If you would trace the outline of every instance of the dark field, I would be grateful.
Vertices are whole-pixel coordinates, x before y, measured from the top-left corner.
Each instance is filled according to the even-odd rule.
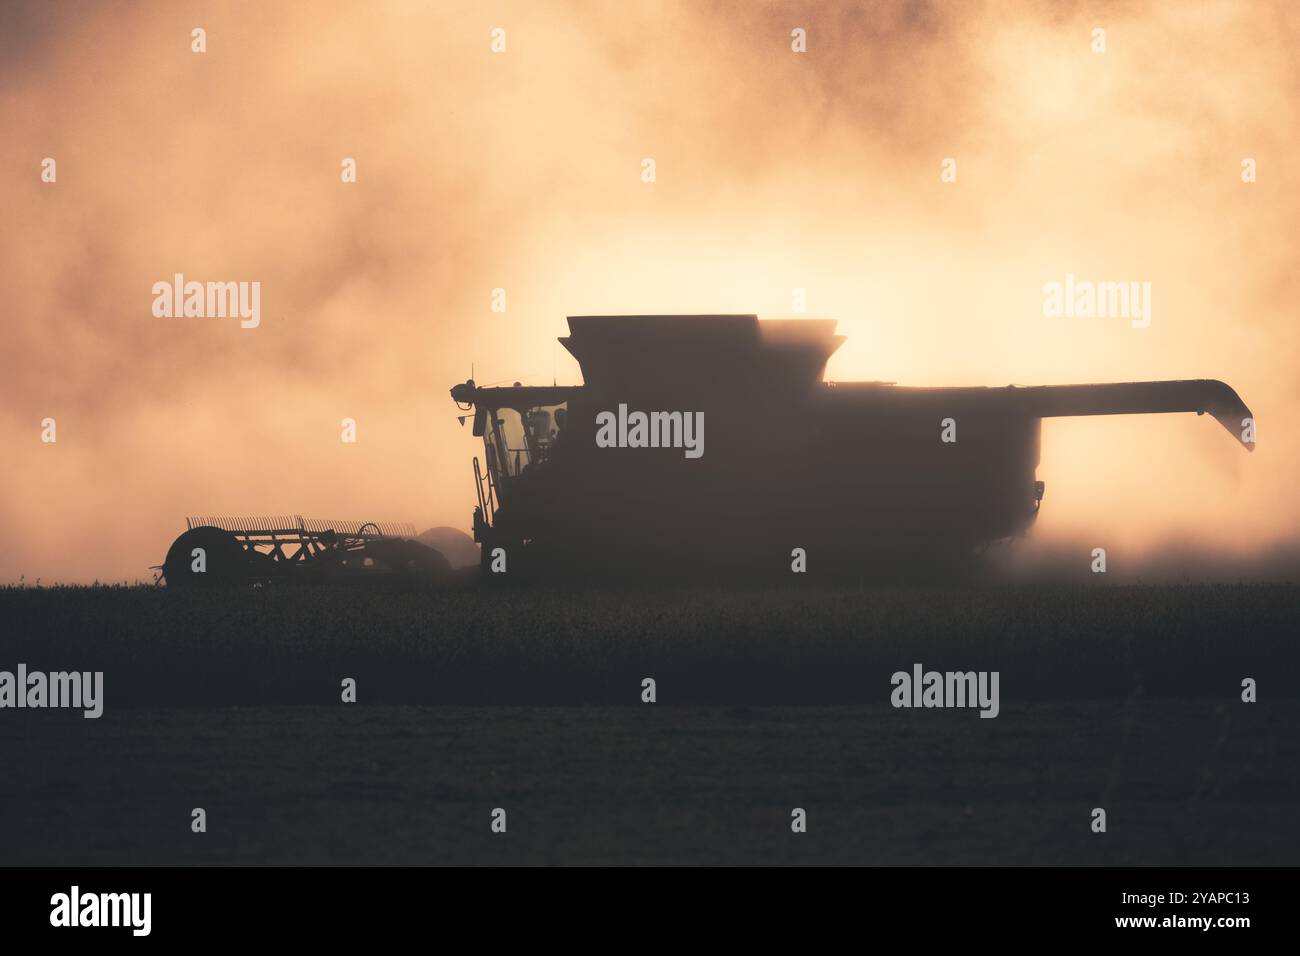
[[[998,670],[1003,703],[1173,697],[1239,703],[1241,678],[1258,680],[1262,703],[1300,696],[1300,586],[1208,585],[1161,587],[1033,586],[958,590],[834,588],[560,591],[532,588],[424,592],[356,587],[283,588],[188,594],[145,588],[0,589],[0,669],[22,661],[35,670],[104,670],[107,707],[339,703],[342,678],[357,679],[359,704],[638,704],[642,678],[656,678],[659,703],[799,704],[886,703],[891,673],[918,662],[939,670]]]
[[[1202,864],[1296,863],[1300,858],[1296,819],[1299,704],[1289,701],[1245,709],[1205,702],[1019,705],[988,721],[967,712],[903,713],[884,706],[741,708],[660,705],[629,707],[300,707],[122,711],[94,721],[28,713],[0,725],[9,772],[0,797],[0,846],[7,864],[149,863],[689,863]],[[1088,815],[1095,805],[1108,809],[1108,833],[1091,834]],[[208,833],[190,833],[190,810],[199,805],[208,811]],[[507,834],[488,832],[493,807],[508,811]],[[809,832],[790,833],[790,810],[807,809]]]
[[[1292,586],[910,590],[820,589],[637,592],[270,590],[187,596],[146,589],[0,589],[0,669],[104,670],[105,714],[97,721],[64,711],[1,710],[0,863],[609,863],[1294,864],[1300,861],[1300,703],[1295,636],[1300,617],[1300,590]],[[976,710],[897,710],[889,706],[890,675],[917,662],[937,670],[1000,670],[1001,716],[979,720]],[[359,704],[340,703],[342,678],[357,679]],[[208,833],[190,833],[192,807],[208,810]],[[808,810],[808,833],[790,833],[792,807]],[[508,833],[488,832],[493,807],[508,811]],[[1258,680],[1259,703],[1241,703],[1240,680]],[[657,679],[658,703],[640,703],[642,677]],[[1108,812],[1108,833],[1090,833],[1090,810]]]

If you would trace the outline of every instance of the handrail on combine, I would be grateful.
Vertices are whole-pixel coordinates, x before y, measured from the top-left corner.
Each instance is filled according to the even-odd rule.
[[[498,505],[495,487],[490,468],[485,474],[476,455],[473,460],[473,469],[480,513],[482,514],[485,522],[490,525],[495,515]],[[486,494],[483,488],[486,481]]]
[[[486,517],[486,508],[482,486],[481,467],[478,457],[474,456],[472,464],[479,512]]]

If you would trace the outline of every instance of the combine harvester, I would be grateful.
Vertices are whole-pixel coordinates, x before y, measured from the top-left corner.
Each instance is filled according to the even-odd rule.
[[[802,560],[809,573],[848,577],[946,576],[964,569],[983,546],[1023,535],[1037,517],[1045,486],[1037,477],[1042,418],[1180,412],[1208,413],[1250,451],[1255,444],[1252,413],[1226,383],[1202,380],[1024,387],[903,387],[890,382],[826,382],[825,363],[843,341],[832,320],[759,320],[753,315],[569,317],[570,335],[559,340],[579,362],[585,385],[560,387],[478,387],[472,380],[452,388],[451,395],[484,443],[484,461],[472,461],[476,494],[473,529],[485,575],[495,580],[616,578],[697,580],[783,576]],[[300,519],[191,519],[161,568],[169,585],[207,581],[337,580],[401,575],[444,580],[449,564],[439,552],[414,540],[409,528]],[[206,571],[193,571],[196,549],[206,553]]]
[[[486,572],[506,570],[506,577],[557,574],[586,579],[603,576],[704,579],[787,576],[802,554],[808,573],[857,578],[944,577],[967,568],[982,547],[1026,533],[1038,514],[1045,487],[1037,476],[1042,418],[1178,412],[1208,413],[1249,451],[1255,446],[1252,414],[1230,387],[1217,380],[1200,380],[1024,387],[903,387],[890,382],[826,382],[825,363],[844,340],[831,320],[759,320],[754,315],[569,317],[570,335],[559,340],[579,363],[585,385],[575,387],[478,387],[470,380],[450,392],[484,443],[485,467],[474,461],[477,505],[472,522]]]

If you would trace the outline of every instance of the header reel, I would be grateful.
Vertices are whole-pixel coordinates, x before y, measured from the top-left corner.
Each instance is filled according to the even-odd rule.
[[[162,577],[168,586],[180,588],[221,584],[262,584],[285,580],[322,582],[383,577],[438,579],[450,574],[450,564],[441,553],[415,539],[415,530],[410,524],[305,519],[300,516],[252,517],[204,517],[187,517],[187,530],[172,543],[162,566]]]

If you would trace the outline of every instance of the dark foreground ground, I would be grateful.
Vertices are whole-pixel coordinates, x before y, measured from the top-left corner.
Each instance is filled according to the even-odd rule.
[[[912,720],[887,707],[328,707],[126,710],[82,726],[67,719],[30,735],[6,720],[0,742],[8,768],[0,802],[0,862],[23,864],[255,863],[259,864],[726,863],[991,864],[1295,864],[1300,858],[1296,813],[1299,705],[1278,702],[1251,710],[1207,702],[1020,704],[987,721],[968,713],[927,712]],[[1108,812],[1108,833],[1090,833],[1090,811],[1099,805]],[[189,832],[193,807],[208,811],[208,833]],[[793,807],[808,811],[808,833],[790,833]],[[490,833],[490,812],[506,809],[507,833]]]
[[[0,590],[0,668],[105,670],[105,715],[96,721],[68,712],[0,710],[0,863],[522,863],[1293,864],[1300,862],[1300,653],[1300,588],[1237,587],[601,592],[242,592],[193,598],[144,589]],[[919,662],[929,669],[999,669],[1001,715],[979,720],[976,710],[906,710],[889,707],[890,675]],[[342,678],[356,678],[359,704],[339,702]],[[1259,703],[1240,701],[1241,678],[1258,680]],[[808,833],[789,832],[793,807],[808,810]],[[658,682],[658,703],[641,704],[641,678]],[[193,807],[208,811],[208,833],[190,832]],[[1107,810],[1107,833],[1089,831],[1093,807]],[[494,807],[507,810],[507,833],[489,832]]]

